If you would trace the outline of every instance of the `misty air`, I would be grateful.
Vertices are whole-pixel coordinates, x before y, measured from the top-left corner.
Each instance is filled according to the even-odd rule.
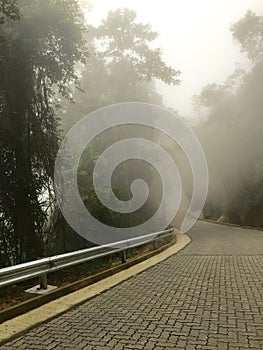
[[[94,349],[125,350],[131,349],[154,350],[180,349],[225,350],[263,349],[263,146],[263,0],[216,1],[200,0],[150,2],[134,0],[0,0],[0,335],[0,350]]]

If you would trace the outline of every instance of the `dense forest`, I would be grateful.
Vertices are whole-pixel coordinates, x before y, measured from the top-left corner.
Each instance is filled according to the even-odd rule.
[[[242,52],[246,53],[250,61],[250,68],[246,71],[238,69],[221,85],[212,83],[205,87],[200,95],[194,98],[195,106],[206,115],[206,119],[197,126],[197,133],[206,153],[210,175],[210,188],[206,205],[204,211],[204,216],[211,219],[243,225],[263,227],[263,149],[262,145],[263,125],[262,119],[263,115],[263,18],[249,10],[242,19],[231,26],[232,35]]]
[[[124,9],[110,12],[105,20],[97,28],[86,24],[81,6],[74,0],[53,0],[46,2],[39,0],[0,1],[1,18],[0,37],[0,69],[1,79],[0,86],[1,154],[0,175],[1,179],[0,192],[0,222],[1,266],[27,261],[49,254],[80,248],[89,244],[74,233],[64,220],[58,209],[54,195],[53,182],[54,162],[59,145],[64,133],[75,123],[86,114],[102,106],[123,101],[141,101],[161,104],[162,98],[155,90],[155,78],[169,84],[177,84],[179,72],[163,63],[161,48],[151,48],[151,43],[159,35],[152,30],[150,24],[137,23],[135,11]],[[90,171],[98,155],[92,146],[87,149],[79,169],[80,179],[82,187],[83,201],[87,202],[92,213],[109,224],[119,216],[101,206],[94,193],[89,176],[85,177],[85,182],[81,181],[81,174]]]
[[[43,256],[81,248],[90,244],[76,234],[67,224],[59,211],[54,192],[53,179],[55,158],[61,141],[68,130],[85,115],[107,105],[128,101],[146,102],[165,107],[161,95],[156,88],[156,80],[172,86],[180,83],[180,71],[166,64],[162,56],[162,49],[153,45],[158,35],[149,24],[139,23],[135,11],[127,9],[112,10],[98,26],[88,24],[81,3],[75,0],[0,0],[0,153],[0,267],[31,260]],[[263,226],[263,163],[261,139],[263,126],[262,119],[263,101],[262,97],[263,69],[263,18],[248,10],[246,15],[231,27],[233,37],[250,59],[250,67],[247,71],[237,70],[221,85],[212,83],[204,88],[201,94],[194,98],[197,115],[206,115],[194,128],[207,155],[210,177],[210,184],[207,202],[204,211],[204,217],[244,225]],[[112,212],[101,205],[93,189],[91,173],[98,156],[111,140],[118,140],[124,130],[114,130],[112,134],[96,140],[85,151],[78,169],[80,190],[83,201],[97,218],[109,224],[130,225],[140,221],[149,210],[139,215],[127,218]],[[135,176],[132,166],[127,177],[123,176],[123,187]],[[123,188],[115,188],[119,195],[125,199],[127,194]]]

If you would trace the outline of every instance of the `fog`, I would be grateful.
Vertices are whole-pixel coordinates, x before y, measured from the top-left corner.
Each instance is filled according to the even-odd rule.
[[[199,124],[196,129],[206,153],[210,174],[210,188],[205,213],[205,217],[231,223],[263,227],[263,149],[262,145],[263,125],[262,115],[263,107],[262,99],[263,69],[262,59],[259,59],[254,65],[251,71],[243,74],[243,80],[239,87],[235,89],[227,86],[211,86],[206,89],[210,91],[208,102],[210,110],[207,120]]]
[[[72,208],[74,222],[83,226],[85,233],[91,230],[85,219],[85,213],[111,229],[118,228],[133,235],[133,227],[141,226],[140,234],[161,230],[173,221],[179,228],[185,218],[198,217],[201,211],[204,218],[246,226],[263,226],[263,156],[262,144],[263,124],[262,120],[263,102],[263,0],[244,1],[183,1],[96,0],[62,1],[24,0],[0,0],[0,118],[1,122],[0,193],[0,234],[2,266],[22,262],[41,256],[84,247],[91,242],[67,221],[59,209],[59,200],[65,201],[77,198],[79,207]],[[114,143],[125,145],[132,162],[115,163],[118,152],[106,150]],[[73,132],[75,149],[65,147],[67,153],[57,160],[71,129],[78,125],[82,127]],[[102,183],[97,184],[92,174],[100,158],[102,172]],[[125,110],[110,114],[111,106],[118,106],[132,101],[130,114]],[[147,140],[144,147],[140,140],[133,148],[130,142],[117,143],[130,138]],[[175,221],[171,214],[172,205],[176,210],[182,187],[182,198]],[[60,169],[59,175],[54,177],[54,170],[62,159],[69,160]],[[115,122],[116,116],[128,119],[129,128]],[[111,200],[126,209],[122,211],[112,210]],[[152,215],[154,219],[152,227],[142,226]],[[83,126],[81,120],[90,113],[94,116]],[[162,199],[169,201],[155,217]],[[84,138],[93,131],[89,146]],[[126,210],[130,204],[135,209],[133,215]],[[102,109],[102,114],[95,118],[93,113]],[[162,226],[159,220],[170,217]],[[124,146],[120,150],[121,160],[125,150]],[[112,171],[111,159],[117,168]],[[204,194],[208,188],[206,204]],[[112,159],[103,156],[111,153]],[[57,185],[54,179],[62,179]],[[93,233],[102,231],[96,227]],[[145,151],[146,162],[141,154]],[[133,158],[132,151],[138,152]]]
[[[218,0],[213,1],[203,0],[197,2],[193,0],[181,1],[177,0],[173,1],[165,0],[161,2],[156,1],[152,2],[135,0],[93,0],[92,12],[87,12],[87,21],[96,25],[106,16],[109,10],[126,7],[136,10],[139,21],[149,23],[160,34],[155,44],[163,49],[163,59],[170,65],[182,71],[180,86],[173,87],[157,82],[158,91],[164,96],[164,102],[166,106],[171,107],[179,112],[181,116],[195,120],[196,114],[193,109],[191,99],[193,95],[199,94],[203,87],[211,82],[222,83],[234,70],[236,66],[245,67],[249,65],[246,55],[242,55],[238,46],[233,40],[230,30],[230,24],[235,22],[244,15],[248,8],[260,14],[263,10],[262,0],[240,0],[236,1]]]
[[[137,11],[137,21],[150,22],[152,30],[157,30],[159,35],[151,47],[162,47],[162,57],[166,64],[180,70],[180,85],[166,84],[159,79],[154,79],[152,87],[158,92],[160,98],[154,99],[141,96],[138,101],[155,103],[174,110],[178,116],[194,127],[206,155],[210,179],[208,198],[203,214],[205,218],[246,225],[263,226],[262,209],[263,205],[262,184],[262,161],[263,157],[261,139],[263,129],[262,114],[262,31],[263,25],[262,20],[263,6],[261,1],[217,2],[202,1],[197,3],[189,1],[182,3],[172,2],[153,3],[150,9],[148,4],[136,1],[111,1],[107,2],[95,1],[91,11],[86,12],[87,20],[99,27],[102,16],[107,16],[108,9],[116,9],[121,5],[129,6]],[[179,147],[157,135],[150,137],[167,148],[180,168],[184,191],[180,210],[174,222],[178,227],[181,223],[189,205],[193,188],[193,181],[189,164]],[[143,213],[149,215],[157,208],[160,201],[160,190],[157,179],[151,174],[150,179],[146,171],[142,172],[153,189]],[[129,100],[138,95],[128,93],[126,97],[119,90],[112,101],[117,102]],[[126,185],[132,181],[136,166],[131,166],[128,170],[130,179],[126,180]],[[249,7],[253,12],[247,12]],[[124,135],[119,134],[119,139]],[[139,91],[139,85],[135,90]],[[135,134],[140,133],[136,129]]]

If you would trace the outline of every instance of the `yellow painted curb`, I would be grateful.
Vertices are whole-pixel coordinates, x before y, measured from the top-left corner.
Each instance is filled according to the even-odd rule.
[[[79,304],[101,293],[106,290],[111,288],[125,280],[151,267],[173,255],[185,247],[191,240],[187,235],[176,231],[177,240],[176,244],[168,248],[164,251],[138,264],[86,287],[59,298],[33,310],[5,322],[0,325],[0,343],[5,342],[9,339],[22,333],[24,333],[28,330],[68,310],[74,306]]]

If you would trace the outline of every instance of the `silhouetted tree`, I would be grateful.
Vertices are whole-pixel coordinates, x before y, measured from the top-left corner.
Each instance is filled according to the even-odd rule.
[[[19,0],[0,2],[2,23],[0,27],[0,35],[3,39],[0,44],[0,121],[1,125],[0,144],[0,231],[1,253],[5,258],[5,263],[15,263],[35,258],[43,254],[42,231],[52,195],[53,166],[59,142],[58,127],[58,119],[55,112],[58,105],[58,95],[69,96],[69,84],[76,81],[75,64],[84,59],[85,51],[83,32],[82,18],[77,1],[73,0],[49,0],[48,2],[40,0]],[[13,22],[16,18],[20,14],[19,20]]]
[[[251,61],[251,68],[247,73],[239,69],[221,85],[211,84],[204,88],[200,96],[196,98],[196,102],[206,107],[209,111],[207,120],[199,124],[198,131],[207,156],[210,173],[210,185],[207,203],[205,209],[205,215],[210,218],[219,219],[239,224],[248,225],[263,226],[263,151],[262,144],[263,122],[262,118],[263,102],[263,43],[263,17],[258,16],[249,10],[245,16],[231,27],[233,37],[240,43],[242,52],[246,52]]]
[[[152,44],[159,35],[152,30],[150,24],[144,24],[136,22],[136,12],[128,9],[119,9],[114,11],[110,11],[106,19],[97,27],[89,26],[86,38],[89,44],[90,54],[87,64],[82,71],[81,85],[83,92],[76,90],[74,96],[75,104],[68,106],[63,117],[65,130],[67,130],[75,123],[90,112],[107,105],[115,103],[131,101],[137,101],[162,105],[162,97],[155,91],[155,81],[160,80],[167,84],[179,84],[178,76],[180,72],[166,65],[162,58],[162,48],[152,48]]]

